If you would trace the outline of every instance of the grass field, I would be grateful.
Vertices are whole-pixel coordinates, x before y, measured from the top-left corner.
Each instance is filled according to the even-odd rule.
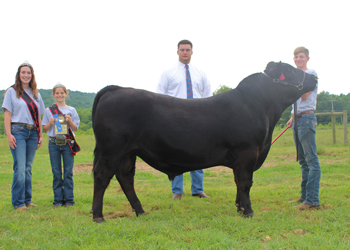
[[[77,135],[77,139],[82,149],[75,158],[74,176],[75,188],[75,206],[68,208],[53,209],[52,177],[46,141],[38,151],[33,166],[33,202],[40,206],[27,212],[15,211],[11,205],[12,159],[6,138],[0,139],[0,210],[1,214],[0,227],[0,249],[350,249],[350,146],[344,148],[341,136],[338,136],[336,145],[332,145],[331,129],[319,129],[317,133],[318,152],[322,171],[320,197],[322,205],[320,210],[299,211],[286,201],[299,198],[301,176],[299,164],[295,161],[295,151],[292,138],[292,131],[288,130],[272,147],[269,155],[262,168],[254,173],[254,182],[251,191],[251,200],[255,215],[252,219],[247,219],[237,213],[234,204],[236,192],[232,171],[228,168],[218,167],[205,170],[204,187],[206,193],[212,197],[205,199],[193,198],[190,193],[190,178],[188,172],[184,176],[184,187],[185,193],[181,201],[173,201],[170,184],[166,175],[149,168],[142,162],[137,162],[137,171],[135,179],[135,188],[147,215],[136,217],[129,204],[116,179],[112,180],[104,199],[104,212],[106,223],[96,224],[89,213],[92,204],[93,182],[91,171],[93,158],[94,140],[92,135]],[[278,130],[274,134],[274,138],[282,131]],[[343,134],[339,128],[337,135]]]

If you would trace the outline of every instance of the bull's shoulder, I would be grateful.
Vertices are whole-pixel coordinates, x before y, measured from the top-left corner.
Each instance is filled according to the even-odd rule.
[[[261,73],[255,73],[251,75],[250,75],[245,78],[239,83],[237,87],[238,87],[248,84],[254,84],[259,83],[256,81],[259,81],[260,83],[260,81],[265,79],[265,76]]]

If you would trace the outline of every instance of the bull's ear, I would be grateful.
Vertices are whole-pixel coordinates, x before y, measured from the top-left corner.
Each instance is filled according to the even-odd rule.
[[[268,63],[265,70],[265,73],[269,74],[269,72],[270,74],[272,70],[273,72],[274,67],[275,69],[276,63],[272,61]]]
[[[265,72],[267,74],[271,77],[274,78],[276,78],[280,77],[280,76],[282,72],[282,64],[281,62],[275,63],[277,62],[269,62],[267,66]]]

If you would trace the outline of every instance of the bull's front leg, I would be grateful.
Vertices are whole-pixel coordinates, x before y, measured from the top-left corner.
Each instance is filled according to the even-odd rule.
[[[113,177],[113,173],[105,172],[103,173],[105,174],[94,172],[94,192],[92,209],[93,217],[93,221],[100,223],[105,221],[103,217],[103,212],[102,214],[103,206],[103,199],[105,191],[109,184],[112,177]]]
[[[258,153],[255,148],[249,148],[244,151],[239,153],[239,156],[236,161],[236,166],[232,169],[234,169],[235,181],[237,187],[237,191],[236,202],[237,211],[242,213],[247,217],[251,217],[255,214],[251,207],[250,195],[250,191],[253,181],[253,176],[254,166],[255,166]]]
[[[244,216],[248,217],[252,217],[254,214],[254,212],[251,207],[250,194],[250,189],[252,185],[253,181],[252,180],[252,174],[250,178],[245,177],[240,179],[241,178],[236,176],[238,175],[235,172],[235,178],[237,189],[236,203],[237,211],[243,213]]]

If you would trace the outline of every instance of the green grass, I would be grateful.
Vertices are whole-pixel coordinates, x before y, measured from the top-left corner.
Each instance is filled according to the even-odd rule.
[[[40,206],[27,212],[15,211],[11,205],[12,157],[5,138],[0,139],[0,209],[1,213],[0,228],[0,249],[350,249],[350,158],[350,147],[344,147],[341,138],[337,138],[338,144],[332,145],[331,129],[322,129],[317,132],[317,140],[320,151],[319,155],[322,171],[320,197],[322,205],[320,210],[298,211],[286,201],[299,198],[301,174],[299,165],[295,160],[295,150],[290,129],[273,144],[269,155],[262,168],[254,173],[254,182],[251,192],[251,202],[256,215],[250,220],[238,214],[234,205],[236,190],[231,169],[224,170],[210,169],[205,170],[204,187],[206,193],[212,197],[204,200],[190,196],[190,174],[184,174],[184,187],[185,193],[181,201],[173,201],[170,184],[166,175],[157,172],[137,171],[135,179],[135,188],[146,212],[145,216],[136,217],[131,208],[117,181],[113,179],[105,194],[104,203],[104,215],[107,222],[100,224],[92,223],[92,217],[89,213],[92,204],[93,180],[90,167],[93,160],[94,139],[92,135],[78,135],[77,139],[82,149],[75,158],[75,173],[74,177],[75,205],[70,208],[53,209],[52,178],[46,141],[38,151],[33,166],[33,202]],[[275,131],[274,138],[281,132]]]

